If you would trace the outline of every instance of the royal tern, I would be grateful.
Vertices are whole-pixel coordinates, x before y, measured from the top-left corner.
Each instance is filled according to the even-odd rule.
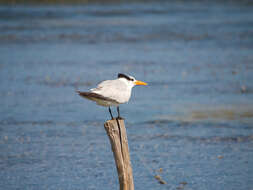
[[[133,77],[125,74],[119,73],[117,79],[113,80],[108,80],[100,82],[97,87],[92,89],[91,88],[89,92],[85,92],[77,91],[79,95],[87,99],[94,101],[99,105],[102,106],[109,107],[109,112],[111,116],[112,120],[114,118],[113,117],[110,106],[116,106],[117,108],[118,115],[117,119],[121,119],[120,114],[119,108],[119,104],[127,103],[130,100],[132,88],[136,85],[147,85],[147,83],[137,80]]]

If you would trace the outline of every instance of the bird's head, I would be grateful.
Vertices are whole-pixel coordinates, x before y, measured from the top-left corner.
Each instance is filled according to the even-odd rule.
[[[135,86],[136,85],[147,85],[147,83],[137,80],[133,77],[125,74],[119,73],[118,76],[118,78],[124,80],[131,88]]]

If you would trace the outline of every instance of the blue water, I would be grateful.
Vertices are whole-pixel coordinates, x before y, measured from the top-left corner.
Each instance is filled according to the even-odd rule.
[[[150,85],[134,87],[130,102],[120,107],[122,116],[125,118],[134,177],[135,189],[141,190],[152,189],[178,189],[221,190],[225,189],[246,190],[251,189],[253,184],[253,10],[252,5],[235,2],[220,2],[210,3],[174,1],[170,3],[161,2],[110,4],[92,4],[56,6],[43,5],[25,6],[0,6],[0,189],[83,189],[87,190],[98,189],[109,190],[118,188],[118,178],[108,138],[102,124],[110,118],[108,110],[80,97],[74,91],[78,89],[84,91],[94,87],[103,80],[116,78],[119,72],[129,74],[140,80],[147,82]],[[160,175],[167,184],[159,184],[154,175]]]

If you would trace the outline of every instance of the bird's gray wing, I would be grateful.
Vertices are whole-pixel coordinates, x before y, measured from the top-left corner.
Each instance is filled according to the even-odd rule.
[[[125,93],[127,89],[127,87],[125,83],[121,81],[116,79],[117,80],[107,80],[100,83],[99,83],[97,87],[93,89],[91,89],[91,93],[92,92],[99,94],[103,96],[120,102],[125,101],[123,100],[125,97]]]

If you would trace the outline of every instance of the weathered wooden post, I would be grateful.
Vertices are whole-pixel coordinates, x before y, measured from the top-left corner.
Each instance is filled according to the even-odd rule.
[[[111,146],[114,156],[115,162],[117,169],[120,187],[120,190],[134,190],[134,186],[133,179],[132,170],[129,153],[127,136],[125,127],[124,120],[120,119],[112,119],[114,120],[109,120],[104,123],[104,126],[108,136],[110,140]]]

